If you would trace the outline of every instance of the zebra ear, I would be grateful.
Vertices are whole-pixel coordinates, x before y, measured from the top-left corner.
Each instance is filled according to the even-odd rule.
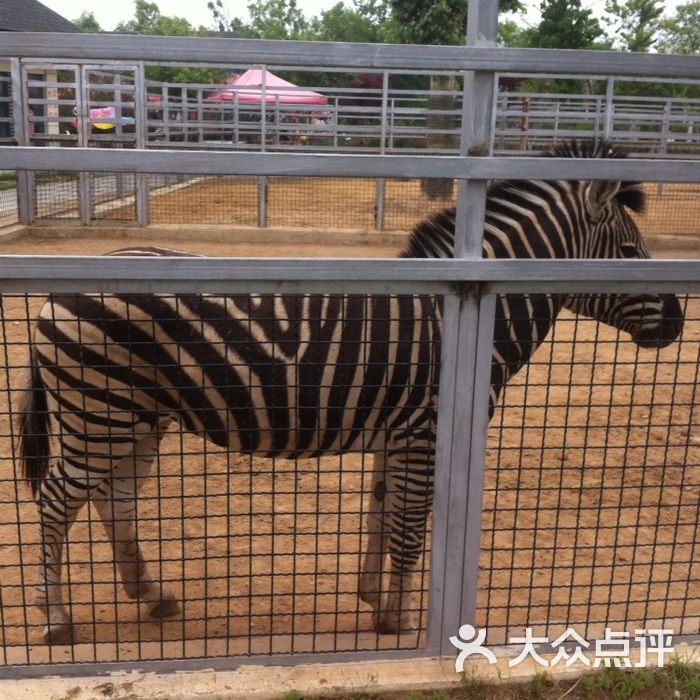
[[[603,212],[618,192],[620,188],[620,181],[592,181],[588,186],[586,193],[586,200],[591,217],[595,220],[599,219]]]

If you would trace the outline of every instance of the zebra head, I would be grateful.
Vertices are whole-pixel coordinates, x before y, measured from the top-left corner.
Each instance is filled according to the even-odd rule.
[[[594,181],[578,183],[580,197],[582,224],[579,229],[582,236],[577,257],[615,259],[627,258],[648,259],[650,255],[631,213],[642,214],[645,204],[644,192],[638,183]],[[571,295],[565,299],[564,306],[572,311],[592,318],[630,334],[633,341],[642,348],[664,348],[677,339],[683,329],[683,310],[675,295],[635,294],[611,295]],[[577,157],[620,158],[626,156],[625,152],[605,142],[599,144],[570,142],[553,150],[550,155]]]

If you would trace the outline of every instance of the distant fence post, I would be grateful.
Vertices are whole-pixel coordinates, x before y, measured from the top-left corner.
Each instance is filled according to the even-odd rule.
[[[261,176],[257,178],[258,219],[258,226],[264,228],[268,226],[268,186],[269,184],[267,176]]]
[[[143,149],[147,148],[148,132],[148,123],[147,96],[145,78],[145,65],[142,60],[135,66],[135,96],[134,107],[136,148]],[[137,225],[143,227],[148,226],[150,219],[149,207],[150,203],[149,194],[149,176],[145,173],[135,174],[135,199],[136,221]],[[163,113],[164,123],[168,121],[167,113]],[[167,101],[163,108],[167,110]]]
[[[613,120],[615,80],[612,76],[607,78],[605,103],[603,139],[607,140],[611,139],[614,126]]]
[[[379,151],[381,155],[386,155],[386,150],[388,115],[388,96],[389,74],[387,70],[383,70],[382,82],[381,115],[380,147]],[[375,184],[374,230],[383,230],[384,226],[385,192],[385,186],[386,182],[384,178],[376,178]]]
[[[122,82],[122,75],[120,71],[116,71],[112,77],[114,88],[112,95],[112,99],[115,109],[115,126],[116,148],[123,148],[124,135],[123,126],[123,96],[121,88]],[[116,196],[120,199],[124,199],[125,189],[124,181],[125,177],[124,173],[116,172]],[[135,94],[134,99],[138,99]]]
[[[529,120],[528,115],[530,102],[528,97],[522,98],[522,109],[520,121],[520,126],[521,134],[519,146],[519,150],[528,150],[528,142]]]
[[[670,130],[671,101],[667,100],[664,106],[661,126],[660,141],[660,152],[664,154],[668,153],[668,146]]]
[[[77,86],[76,91],[77,146],[83,148],[87,148],[89,144],[89,136],[91,128],[89,109],[89,72],[87,66],[80,66],[76,71]],[[90,225],[92,218],[92,173],[81,171],[79,175],[78,188],[80,222],[84,225]]]
[[[28,132],[29,128],[28,100],[27,102],[25,72],[18,58],[10,58],[11,70],[11,88],[13,127],[16,142],[18,146],[30,146],[30,141]],[[36,217],[36,208],[34,184],[34,174],[30,171],[16,171],[17,186],[18,218],[21,224],[30,225]]]

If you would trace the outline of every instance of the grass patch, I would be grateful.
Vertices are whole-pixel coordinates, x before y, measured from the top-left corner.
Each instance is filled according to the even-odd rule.
[[[442,690],[408,691],[404,693],[352,694],[341,696],[345,700],[664,700],[700,700],[700,666],[673,657],[663,668],[621,669],[614,667],[588,673],[576,679],[557,680],[547,672],[538,673],[527,682],[513,683],[488,683],[468,673],[463,674],[460,686],[454,689]],[[291,691],[284,696],[284,700],[303,700],[305,696],[297,691]],[[330,696],[322,696],[322,700],[331,700]]]

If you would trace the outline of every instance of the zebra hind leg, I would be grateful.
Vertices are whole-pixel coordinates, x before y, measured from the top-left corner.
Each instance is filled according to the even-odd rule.
[[[136,499],[140,489],[149,474],[155,459],[160,438],[156,434],[143,437],[136,445],[132,454],[122,458],[110,477],[103,482],[93,497],[94,504],[101,518],[108,537],[112,543],[114,555],[127,597],[147,603],[149,615],[157,619],[179,614],[180,606],[174,595],[151,576],[137,540],[136,517]]]
[[[46,620],[43,637],[46,644],[71,644],[73,637],[73,628],[71,616],[64,604],[62,589],[62,552],[65,539],[80,510],[86,501],[87,487],[83,485],[68,495],[62,465],[60,461],[51,467],[39,487],[37,498],[39,513],[41,547],[37,581],[33,604],[43,612]]]
[[[69,531],[81,509],[109,473],[109,468],[95,468],[90,471],[74,467],[76,462],[59,459],[49,470],[39,486],[37,494],[41,542],[38,578],[33,604],[45,614],[46,622],[43,637],[46,644],[70,644],[73,640],[73,627],[71,615],[64,605],[62,589],[62,559],[63,547]],[[64,442],[63,451],[67,448]]]

